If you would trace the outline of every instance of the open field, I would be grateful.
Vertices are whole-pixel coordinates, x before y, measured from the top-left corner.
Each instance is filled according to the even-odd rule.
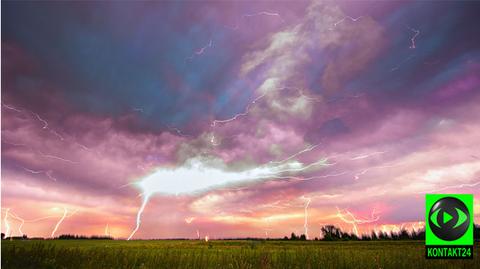
[[[474,260],[425,260],[424,255],[424,243],[420,241],[395,241],[349,242],[295,241],[218,241],[174,240],[142,241],[76,240],[50,240],[40,241],[33,240],[29,241],[3,241],[1,246],[2,268],[163,268],[301,268],[458,268],[480,268],[479,249],[475,247]]]

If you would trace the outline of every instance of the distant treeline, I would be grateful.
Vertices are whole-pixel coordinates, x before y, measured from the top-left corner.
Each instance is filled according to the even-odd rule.
[[[349,241],[354,240],[360,241],[383,240],[425,240],[425,231],[424,229],[416,231],[414,230],[409,231],[405,229],[398,231],[382,232],[384,231],[377,232],[373,231],[369,234],[363,234],[359,236],[353,233],[344,232],[340,228],[333,225],[326,225],[321,228],[321,232],[320,237],[315,237],[314,240],[331,241]],[[293,233],[289,237],[285,236],[282,240],[307,240],[305,234],[299,235],[299,236]],[[474,225],[474,239],[479,242],[480,239],[480,225]]]
[[[384,231],[377,232],[373,231],[369,234],[363,234],[359,236],[353,233],[344,232],[340,228],[333,225],[326,225],[321,228],[321,232],[319,237],[315,237],[314,240],[331,241],[361,241],[384,240],[425,240],[425,230],[420,230],[416,231],[414,230],[408,231],[404,229],[398,231],[382,232]],[[95,235],[91,236],[67,234],[63,234],[53,239],[66,240],[114,240],[114,238],[110,236],[103,236]],[[286,236],[282,239],[280,238],[268,238],[267,240],[295,240],[300,241],[307,240],[306,234],[296,235],[295,233],[291,233],[290,237]],[[1,232],[1,239],[4,240],[42,240],[46,238],[36,237],[30,238],[26,235],[5,238],[5,234]],[[474,224],[474,237],[475,241],[480,241],[480,225]],[[226,238],[221,240],[266,240],[263,238],[252,238],[249,237],[245,238]],[[190,240],[188,239],[177,239],[170,239],[172,240]],[[166,239],[157,239],[161,241]]]
[[[90,236],[80,235],[64,234],[57,237],[51,239],[68,240],[113,240],[114,238],[110,236],[104,236],[94,235]],[[5,238],[5,234],[1,232],[1,239],[4,240],[44,240],[47,238],[39,237],[34,237],[30,238],[26,235],[9,237]]]
[[[395,231],[385,232],[382,231],[378,232],[373,231],[369,234],[358,235],[354,233],[343,232],[340,228],[333,225],[326,225],[321,228],[321,232],[320,237],[315,237],[314,240],[331,241],[352,241],[360,240],[364,241],[379,240],[425,240],[425,231],[421,230],[415,231],[416,230],[408,231],[404,229],[399,231]],[[306,236],[303,234],[299,236],[295,235],[295,233],[292,233],[289,239],[286,235],[283,239],[286,240],[306,240]]]
[[[63,234],[54,239],[67,240],[113,240],[113,237],[109,236],[91,235],[93,236],[77,235],[67,234]]]
[[[397,232],[392,231],[390,232],[375,232],[373,231],[369,234],[363,234],[359,236],[353,233],[348,233],[343,231],[339,228],[333,225],[328,225],[321,228],[321,233],[320,237],[315,237],[314,240],[331,241],[360,241],[383,240],[425,240],[425,230],[413,231],[401,230]],[[296,235],[295,233],[291,233],[290,237],[286,236],[282,240],[307,240],[307,238],[304,234],[300,235]]]

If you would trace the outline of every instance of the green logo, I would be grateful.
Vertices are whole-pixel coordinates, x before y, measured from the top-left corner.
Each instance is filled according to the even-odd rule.
[[[473,253],[469,250],[472,248],[474,239],[473,234],[473,194],[426,194],[426,214],[425,221],[427,254],[427,258],[471,258]],[[466,256],[454,256],[458,253],[464,253],[459,250],[465,250]]]

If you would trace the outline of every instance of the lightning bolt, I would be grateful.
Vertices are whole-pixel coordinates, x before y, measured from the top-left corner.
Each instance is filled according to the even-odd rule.
[[[275,16],[280,17],[279,13],[272,12],[266,11],[263,11],[259,12],[251,14],[245,14],[241,16],[246,17],[263,16],[261,15],[270,16]]]
[[[64,139],[65,141],[64,137],[55,131],[51,129],[49,131],[58,138],[63,141]]]
[[[254,105],[256,102],[265,97],[266,94],[262,94],[256,98],[248,105],[247,106],[244,112],[242,113],[237,114],[231,118],[223,120],[215,120],[213,121],[211,126],[214,127],[215,127],[217,123],[225,123],[233,121],[242,116],[246,116],[248,115],[252,105]]]
[[[45,125],[41,128],[43,129],[47,129],[48,127],[48,122],[40,117],[39,114],[35,113],[30,111],[38,120],[39,121],[43,123]]]
[[[18,109],[13,106],[5,104],[2,103],[2,105],[6,108],[10,110],[12,110],[16,112],[22,113],[24,111],[19,109]]]
[[[50,179],[54,181],[58,181],[57,180],[54,176],[52,176],[53,171],[49,170],[45,172],[45,175]]]
[[[23,227],[25,223],[33,223],[47,219],[53,218],[57,218],[59,216],[51,215],[47,216],[29,220],[24,219],[19,216],[11,211],[8,207],[6,213],[7,214],[4,219],[4,222],[8,217],[8,216],[13,218],[21,222],[18,228],[19,234],[22,235],[24,234],[22,230]],[[61,218],[66,218],[70,217],[75,214],[78,210],[77,210],[69,214],[68,216],[68,214]],[[7,220],[6,224],[8,224],[8,228],[10,231],[10,226]],[[60,225],[61,221],[64,221],[62,220],[56,225]],[[54,228],[58,230],[58,227]]]
[[[148,194],[144,194],[141,206],[137,213],[136,220],[136,224],[135,228],[132,232],[127,239],[127,241],[131,239],[138,230],[140,226],[141,222],[141,216],[150,197],[150,195]]]
[[[21,223],[18,228],[18,230],[21,237],[24,234],[22,230],[22,228],[25,222],[26,221],[15,214],[11,212],[9,213],[7,212],[9,215],[16,219],[20,221]]]
[[[68,211],[66,207],[63,207],[64,211],[63,215],[62,216],[56,224],[53,229],[51,234],[51,238],[53,238],[59,227],[63,222],[65,219],[65,218],[73,216],[78,210],[76,210],[69,215],[68,216]]]
[[[239,118],[239,117],[246,116],[249,114],[251,108],[256,102],[265,97],[266,93],[255,98],[251,103],[247,105],[244,112],[236,114],[231,118],[223,120],[216,120],[212,121],[211,126],[212,127],[214,128],[218,123],[228,123],[233,121]],[[216,143],[215,136],[212,132],[211,140],[210,141],[213,146],[217,146],[221,144],[220,143]]]
[[[411,39],[411,45],[409,47],[410,49],[414,49],[416,48],[416,44],[415,42],[416,38],[420,33],[420,31],[416,29],[408,27],[407,27],[408,29],[414,33],[415,34],[411,37],[410,41]]]
[[[52,239],[54,236],[54,235],[58,229],[58,228],[64,220],[66,217],[68,212],[65,206],[64,209],[64,213],[60,219],[56,224],[51,234]]]
[[[412,230],[413,232],[417,232],[416,224],[415,223],[412,223],[411,227],[412,225]]]
[[[5,229],[5,237],[6,239],[9,235],[10,231],[10,223],[8,221],[9,212],[10,208],[7,208],[6,211],[4,219]]]
[[[299,156],[300,155],[304,153],[309,152],[316,148],[319,144],[315,144],[317,145],[310,146],[305,149],[298,152],[280,161],[272,161],[269,163],[274,164],[280,164],[288,161]]]
[[[380,166],[375,166],[367,168],[363,170],[362,170],[354,175],[354,180],[358,180],[359,179],[361,175],[363,175],[369,171],[373,169],[384,168],[390,168],[398,166],[403,165],[402,163],[399,163],[395,164]]]
[[[96,152],[94,153],[99,154],[98,152],[94,151],[90,148],[83,144],[76,142],[74,143],[79,146],[82,150],[92,152]]]
[[[30,173],[35,174],[39,174],[45,172],[40,170],[38,171],[37,171],[23,167],[22,167],[24,170]]]
[[[52,175],[53,171],[49,170],[48,171],[40,170],[33,170],[28,168],[22,167],[20,167],[24,170],[30,173],[35,174],[44,174],[50,179],[54,181],[57,181],[57,179]]]
[[[211,48],[215,45],[212,43],[214,43],[212,39],[210,39],[208,43],[204,46],[194,51],[190,57],[185,58],[185,62],[187,62],[191,61],[196,57],[198,57],[205,53],[207,49]],[[278,13],[266,11],[260,11],[260,12],[249,14],[244,14],[240,17],[244,19],[259,16],[274,16],[280,18],[281,22],[283,23],[284,21]],[[236,31],[239,27],[238,22],[235,27],[224,26],[232,30]]]
[[[306,237],[307,240],[309,240],[308,229],[308,208],[311,201],[311,198],[309,198],[304,196],[300,197],[305,200],[304,211],[304,233]]]
[[[105,236],[109,237],[110,235],[109,228],[109,224],[106,224],[104,232]]]
[[[355,174],[354,176],[354,180],[358,180],[360,177],[362,175],[369,171],[369,169],[365,169],[360,172]]]
[[[27,145],[22,143],[18,143],[8,142],[4,140],[2,140],[2,144],[3,143],[15,146],[20,146],[25,147],[34,152],[40,155],[45,158],[48,158],[62,161],[67,162],[73,164],[77,164],[80,162],[70,160],[68,159],[53,155],[49,154],[47,154],[39,150],[35,150],[31,147]],[[87,150],[91,150],[84,146],[78,143],[75,144],[79,144],[78,145],[83,147]],[[30,169],[25,170],[29,172]]]
[[[193,217],[189,217],[184,219],[187,224],[190,224],[197,218]],[[200,238],[199,231],[198,229],[196,231],[198,240]]]
[[[4,107],[10,110],[12,110],[19,113],[23,113],[25,111],[29,113],[37,120],[43,125],[42,128],[42,129],[47,130],[52,134],[58,138],[63,141],[64,139],[64,137],[54,130],[55,129],[49,128],[48,122],[39,115],[39,114],[29,110],[17,108],[11,105],[3,104],[2,103],[3,107]]]
[[[209,44],[201,48],[195,52],[196,55],[200,55],[204,53],[207,48],[209,48],[213,46],[213,41],[210,39],[209,43],[207,43]]]
[[[396,71],[397,70],[403,65],[414,57],[413,53],[412,55],[408,56],[406,59],[401,62],[396,66],[392,68],[391,68],[390,72]]]
[[[353,22],[355,22],[364,17],[362,16],[360,16],[356,18],[354,18],[350,16],[346,16],[344,17],[338,21],[333,24],[334,28],[335,27],[340,24],[344,22],[344,21],[348,19],[349,20]]]
[[[279,13],[266,11],[262,11],[254,13],[246,14],[241,15],[241,18],[244,19],[253,17],[262,16],[278,17],[283,24],[284,21],[282,17],[281,17]],[[238,20],[236,24],[234,27],[226,26],[225,27],[235,31],[239,29],[239,25]]]
[[[241,117],[247,116],[249,114],[252,107],[254,105],[260,100],[265,97],[267,93],[263,93],[257,97],[251,102],[249,103],[243,112],[236,114],[232,117],[227,119],[221,120],[213,120],[211,124],[212,127],[214,127],[218,124],[227,123],[234,121]],[[297,91],[301,96],[303,96],[309,100],[319,101],[319,99],[315,97],[311,97],[304,94],[303,95],[303,90],[299,88],[288,86],[283,86],[285,87],[280,87],[273,89],[276,91],[280,91],[292,89]],[[215,137],[213,133],[210,141],[212,145],[217,146],[221,144],[219,143],[215,143]],[[305,151],[309,151],[316,147],[316,145],[312,148],[310,149]]]
[[[341,210],[337,207],[336,206],[337,212],[337,217],[338,217],[343,221],[348,224],[352,224],[353,231],[358,237],[359,235],[357,225],[368,223],[372,223],[377,221],[379,220],[379,216],[375,216],[375,209],[373,209],[371,219],[357,219],[353,213],[346,209]]]
[[[42,129],[49,130],[49,132],[58,138],[63,141],[64,139],[64,137],[54,130],[55,129],[50,128],[48,123],[45,119],[41,118],[39,114],[35,113],[36,112],[29,111],[35,118],[43,124],[43,125]]]
[[[203,47],[200,48],[193,52],[193,54],[185,59],[186,62],[191,61],[196,57],[197,57],[205,53],[205,52],[208,48],[212,48],[213,46],[213,41],[214,40],[210,39],[208,44]]]
[[[475,187],[479,185],[480,185],[480,181],[472,183],[465,183],[457,185],[446,186],[438,189],[434,189],[426,191],[418,192],[416,193],[418,194],[433,193],[449,189],[455,189],[471,187]]]
[[[369,158],[376,155],[381,154],[383,154],[387,152],[385,151],[377,151],[379,152],[375,152],[368,154],[367,154],[356,156],[351,158],[350,160],[357,160],[362,159]]]
[[[80,162],[74,161],[57,156],[49,154],[46,154],[41,151],[38,151],[39,154],[44,157],[47,158],[58,160],[66,162],[73,164],[77,164]]]
[[[188,217],[190,218],[186,218],[184,219],[187,224],[190,224],[197,218],[193,217]]]

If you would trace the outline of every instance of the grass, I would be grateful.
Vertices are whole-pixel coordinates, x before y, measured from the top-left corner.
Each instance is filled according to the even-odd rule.
[[[1,257],[2,268],[134,268],[166,268],[170,269],[179,268],[219,268],[223,269],[234,268],[307,268],[436,268],[480,268],[479,250],[475,247],[474,260],[425,260],[424,242],[419,241],[394,241],[348,242],[299,241],[211,241],[207,242],[194,240],[122,241],[100,240],[31,240],[29,241],[2,241],[1,252]]]

